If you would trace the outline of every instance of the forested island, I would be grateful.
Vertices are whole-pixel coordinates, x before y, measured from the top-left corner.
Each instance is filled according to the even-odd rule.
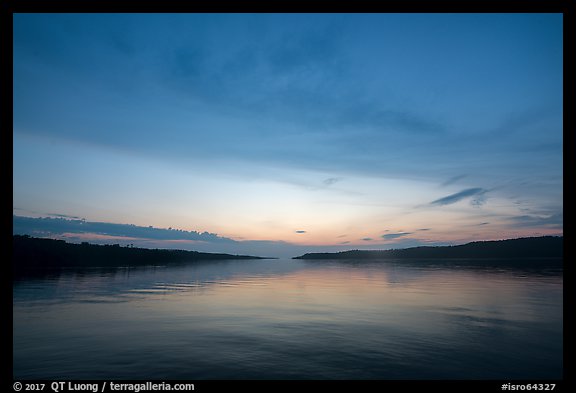
[[[521,258],[563,258],[563,237],[548,236],[492,241],[478,241],[456,246],[425,246],[402,249],[378,250],[355,250],[332,253],[308,253],[292,259],[373,259],[396,258],[400,259],[417,258],[472,258],[476,259],[485,258],[500,258],[504,259]]]
[[[150,249],[131,247],[122,247],[118,244],[110,245],[100,245],[90,244],[85,242],[81,244],[68,243],[62,240],[58,240],[32,237],[25,235],[13,235],[13,250],[12,263],[14,270],[41,268],[80,267],[99,267],[132,266],[175,263],[180,262],[211,260],[244,259],[266,259],[256,256],[235,255],[216,253],[206,253],[194,251],[163,249]]]

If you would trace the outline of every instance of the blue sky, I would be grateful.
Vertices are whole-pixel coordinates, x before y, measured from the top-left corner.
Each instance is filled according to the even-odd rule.
[[[73,224],[67,231],[45,230],[46,220],[27,221],[28,232],[76,240],[85,239],[217,251],[285,255],[303,251],[399,247],[423,244],[439,244],[563,233],[562,114],[562,14],[14,14],[14,159],[13,207],[15,216],[52,218],[124,225],[125,233],[112,230],[81,231]],[[231,240],[225,244],[208,239],[154,238],[130,232],[130,225],[206,233]]]

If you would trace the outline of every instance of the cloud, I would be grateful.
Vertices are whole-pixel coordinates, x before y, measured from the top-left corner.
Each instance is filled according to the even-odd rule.
[[[384,250],[389,249],[398,249],[414,247],[425,246],[438,246],[453,245],[453,243],[441,241],[434,241],[425,239],[413,238],[400,238],[392,242],[383,242],[379,244],[373,244],[362,246],[356,247],[359,249],[380,249]]]
[[[345,26],[342,22],[330,17],[330,21],[324,20],[322,24],[315,21],[300,19],[300,23],[304,22],[304,28],[297,31],[282,31],[273,42],[269,43],[266,49],[266,60],[272,71],[280,75],[291,74],[304,71],[318,70],[325,74],[324,67],[337,68],[342,61],[341,41],[344,36]]]
[[[77,216],[73,216],[64,214],[50,213],[48,213],[47,216],[57,218],[74,219],[81,219],[81,218]]]
[[[91,234],[95,237],[108,236],[123,238],[135,238],[153,240],[184,240],[205,242],[212,243],[237,243],[232,239],[219,236],[213,233],[205,232],[189,231],[174,229],[155,228],[151,226],[147,227],[125,224],[120,224],[101,222],[92,222],[84,220],[46,217],[42,218],[34,218],[13,215],[13,234],[27,234],[37,236],[53,236],[65,234],[85,234]]]
[[[401,232],[397,233],[391,233],[382,235],[382,238],[388,240],[394,239],[408,235],[412,234],[410,233],[412,232]]]
[[[486,202],[486,198],[485,193],[481,193],[483,194],[480,194],[471,200],[470,203],[473,206],[478,207],[484,205]]]
[[[374,239],[367,237],[366,238],[362,238],[361,240],[366,241],[371,241]]]
[[[303,230],[296,230],[295,233],[302,234],[307,233],[307,231]]]
[[[443,187],[445,187],[454,183],[455,183],[464,178],[468,176],[465,174],[461,174],[463,175],[459,175],[452,177],[440,185]]]
[[[537,215],[526,215],[516,216],[512,218],[516,226],[523,227],[543,227],[559,229],[563,228],[563,212],[557,212],[557,213]]]
[[[327,178],[329,179],[325,179],[323,182],[324,185],[329,186],[338,182],[342,180],[342,178]]]
[[[449,195],[445,197],[430,202],[430,205],[436,205],[441,206],[453,204],[467,198],[471,197],[475,197],[471,202],[472,204],[477,206],[481,205],[485,202],[485,198],[484,194],[488,191],[482,188],[470,188],[461,191],[457,193]]]
[[[429,231],[432,229],[430,228],[423,228],[419,229],[416,230],[420,231]]]
[[[371,100],[369,97],[362,99],[355,97],[354,100],[348,100],[346,104],[340,103],[338,112],[334,116],[333,123],[347,127],[370,129],[379,133],[383,131],[401,132],[416,135],[428,134],[433,135],[440,135],[445,131],[446,127],[444,124],[414,109],[405,109],[401,108],[396,104],[390,103],[383,109],[381,104],[375,100]]]

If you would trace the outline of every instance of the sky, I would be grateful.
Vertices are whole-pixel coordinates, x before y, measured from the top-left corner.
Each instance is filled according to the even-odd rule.
[[[563,100],[562,14],[13,14],[13,232],[71,240],[272,256],[295,256],[304,252],[399,248],[423,245],[441,245],[563,233]]]

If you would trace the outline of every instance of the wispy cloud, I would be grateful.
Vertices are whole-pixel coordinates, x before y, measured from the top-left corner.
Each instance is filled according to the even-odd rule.
[[[304,230],[303,230],[296,230],[295,233],[299,234],[303,234],[308,232]]]
[[[481,206],[485,204],[487,199],[486,196],[486,192],[482,192],[484,193],[479,194],[475,197],[471,199],[470,204],[473,206],[477,207]]]
[[[482,205],[485,201],[485,195],[488,190],[481,188],[470,188],[461,191],[433,201],[429,204],[440,206],[448,205],[456,203],[467,198],[474,197],[471,202],[474,205]]]
[[[426,246],[433,246],[450,245],[453,243],[437,241],[432,241],[424,239],[406,237],[397,239],[392,242],[384,242],[378,245],[371,244],[364,247],[364,249],[375,249],[375,248],[384,250],[393,248],[396,249],[413,247]],[[361,249],[363,247],[358,247]]]
[[[412,233],[410,232],[401,232],[397,233],[391,233],[382,235],[382,238],[386,240],[396,239],[397,238],[409,235]]]
[[[559,212],[559,213],[546,214],[538,215],[525,215],[517,216],[512,218],[515,226],[524,227],[542,227],[562,229],[563,227],[563,213]]]
[[[371,241],[374,239],[367,237],[363,238],[360,240],[367,241]]]
[[[46,214],[51,217],[59,218],[72,219],[81,219],[81,218],[77,216],[67,215],[65,214],[51,213]]]
[[[442,133],[445,129],[444,125],[429,118],[415,111],[402,110],[391,107],[387,109],[383,109],[376,103],[368,101],[361,101],[361,103],[356,105],[349,104],[348,108],[343,106],[337,118],[339,124],[350,126],[354,126],[365,127],[380,130],[380,131],[394,129],[415,134],[437,134]]]
[[[342,180],[342,178],[328,178],[324,180],[323,183],[325,186],[329,186],[338,182]]]
[[[449,185],[453,184],[466,177],[468,176],[466,174],[462,174],[460,175],[459,175],[452,177],[440,185],[443,187],[445,187]]]

